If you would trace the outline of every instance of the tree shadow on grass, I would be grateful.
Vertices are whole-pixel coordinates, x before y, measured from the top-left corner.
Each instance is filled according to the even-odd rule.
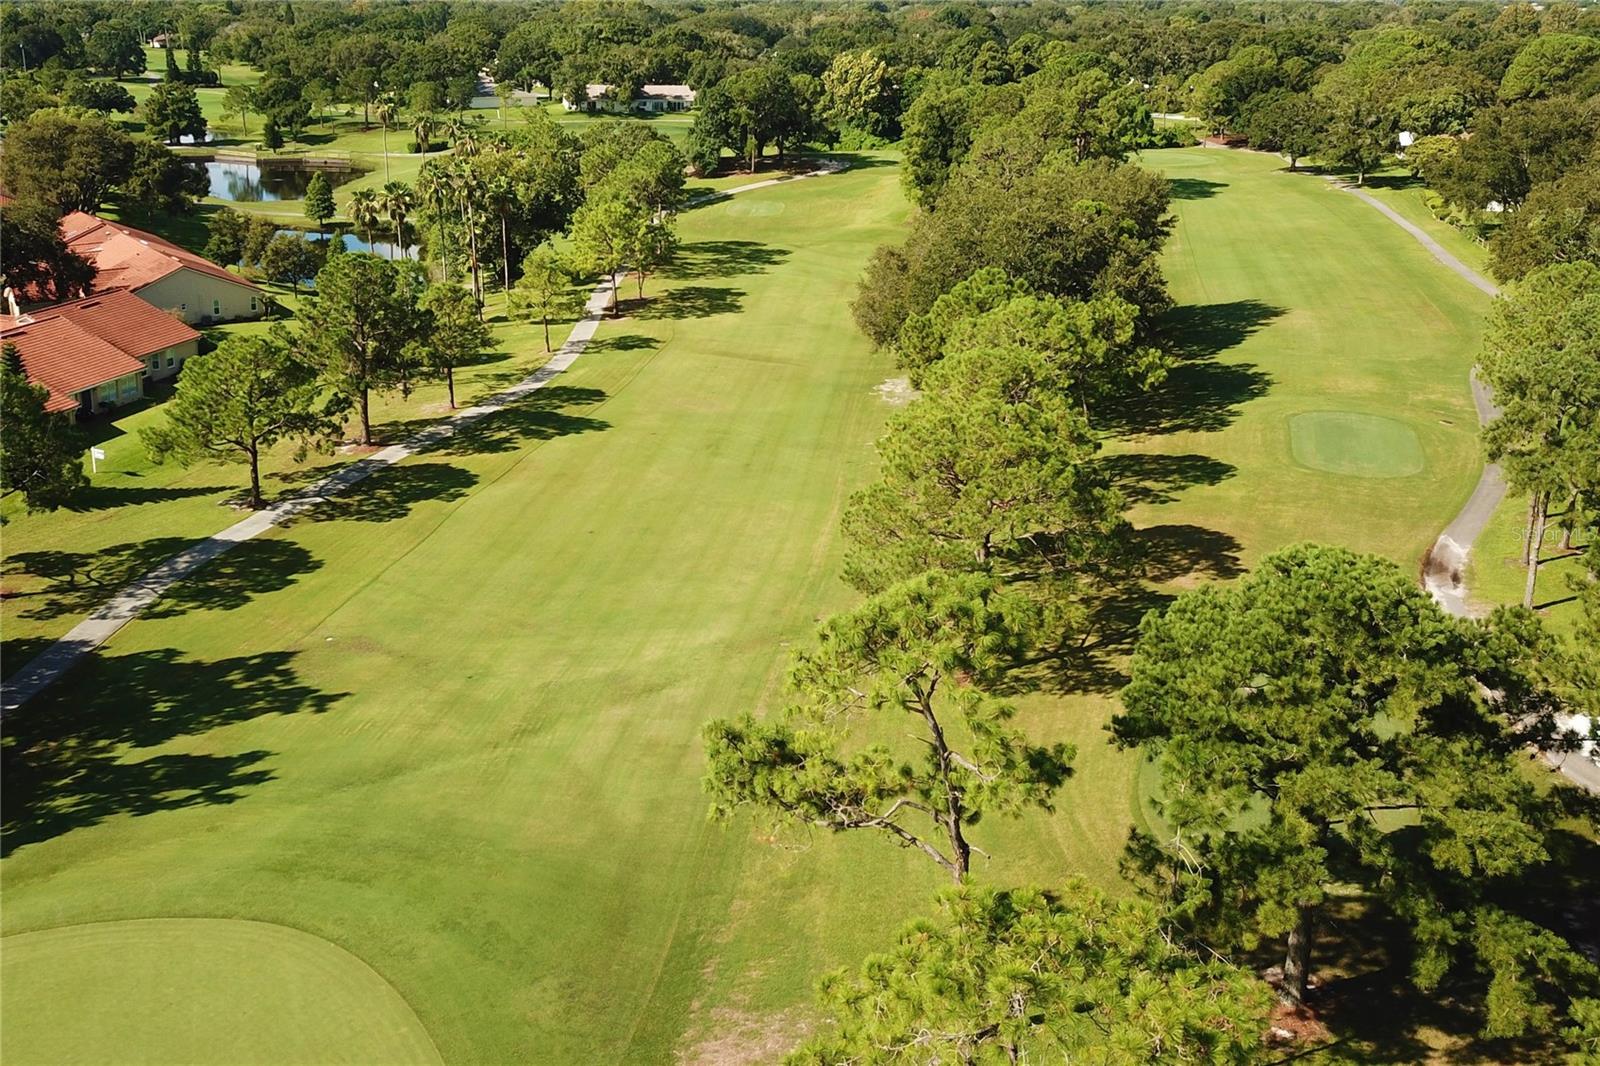
[[[233,486],[216,485],[177,487],[145,487],[134,485],[92,485],[78,493],[67,503],[66,509],[76,512],[84,512],[203,496],[226,491]]]
[[[1196,360],[1210,358],[1236,347],[1263,327],[1286,313],[1284,309],[1255,299],[1247,299],[1222,303],[1187,305],[1174,308],[1163,315],[1158,325],[1159,333],[1169,349],[1181,360]]]
[[[614,352],[626,352],[656,348],[660,343],[657,339],[643,334],[624,334],[619,336],[593,339],[586,345],[585,354],[600,354]]]
[[[1280,309],[1251,300],[1230,303],[1177,309],[1164,319],[1161,335],[1179,360],[1162,384],[1148,393],[1128,398],[1106,412],[1104,428],[1119,435],[1148,435],[1175,432],[1206,432],[1223,430],[1237,418],[1240,406],[1268,392],[1272,378],[1251,363],[1223,363],[1216,356],[1240,343],[1267,322],[1283,313]]]
[[[1370,189],[1385,189],[1401,190],[1423,186],[1424,182],[1419,177],[1408,174],[1402,175],[1370,175],[1365,178],[1364,186]]]
[[[1215,485],[1233,476],[1237,469],[1231,464],[1201,454],[1121,453],[1101,457],[1099,465],[1130,504],[1167,504],[1175,501],[1185,489],[1201,485]]]
[[[1175,596],[1155,586],[1183,578],[1225,580],[1241,575],[1238,541],[1226,533],[1190,525],[1159,525],[1133,531],[1132,564],[1125,575],[1090,588],[1081,601],[1085,619],[1080,640],[1065,644],[1013,671],[1007,679],[1008,691],[1044,691],[1061,695],[1090,693],[1109,694],[1120,690],[1129,680],[1125,667],[1137,640],[1140,623],[1149,611],[1164,609]]]
[[[679,319],[695,319],[736,313],[740,310],[745,291],[729,286],[677,286],[640,305],[633,301],[634,307],[628,311],[631,317],[641,320]]]
[[[1218,190],[1229,187],[1227,183],[1198,178],[1168,178],[1172,197],[1176,200],[1194,200],[1208,198],[1216,195]]]
[[[601,404],[610,397],[604,390],[590,387],[547,385],[519,401],[472,424],[431,450],[429,454],[456,455],[500,453],[514,450],[531,441],[541,441],[572,434],[605,430],[611,426],[603,420],[573,413],[569,409]]]
[[[18,553],[5,559],[4,576],[11,581],[36,586],[22,591],[7,590],[7,598],[27,602],[18,612],[21,618],[46,620],[93,611],[123,587],[162,562],[197,543],[188,537],[163,537],[114,545],[92,553],[51,550]],[[235,609],[256,596],[288,587],[301,575],[317,569],[322,565],[304,547],[288,541],[271,538],[244,542],[206,564],[194,577],[172,586],[146,613],[150,617],[170,618],[194,609]]]
[[[326,711],[346,694],[322,692],[302,682],[293,667],[294,652],[269,652],[206,662],[187,659],[173,648],[115,656],[94,652],[58,690],[49,690],[6,720],[0,788],[0,855],[120,815],[137,815],[239,801],[249,789],[275,778],[263,762],[272,753],[257,749],[225,754],[188,752],[148,754],[139,751],[267,715]]]
[[[387,522],[404,518],[416,505],[428,501],[450,502],[463,498],[478,481],[477,474],[451,464],[438,462],[407,462],[382,469],[357,483],[341,494],[329,497],[303,513],[303,519],[316,522],[335,521]]]
[[[784,262],[790,255],[790,251],[760,242],[744,240],[697,241],[680,246],[672,262],[662,267],[658,272],[661,277],[673,280],[697,280],[763,273]]]

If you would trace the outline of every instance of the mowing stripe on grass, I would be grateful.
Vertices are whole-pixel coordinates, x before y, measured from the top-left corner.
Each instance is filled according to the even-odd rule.
[[[611,283],[597,285],[586,304],[584,316],[574,326],[565,343],[544,365],[524,380],[449,419],[345,467],[306,489],[252,515],[171,557],[125,587],[29,663],[5,684],[0,714],[13,711],[53,683],[85,655],[102,644],[176,584],[228,550],[344,492],[372,474],[454,436],[460,430],[542,388],[580,357],[603,317]],[[716,202],[734,195],[842,170],[848,165],[831,159],[814,170],[790,176],[768,179],[697,197],[690,202],[692,207]]]

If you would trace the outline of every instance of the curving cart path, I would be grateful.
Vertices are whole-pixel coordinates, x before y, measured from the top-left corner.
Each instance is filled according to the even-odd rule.
[[[1437,539],[1424,561],[1423,584],[1446,611],[1461,618],[1477,613],[1468,605],[1468,592],[1462,576],[1469,553],[1508,489],[1497,464],[1486,464],[1470,498]],[[1460,261],[1415,225],[1362,189],[1339,182],[1334,184],[1371,205],[1411,235],[1447,267],[1490,296],[1498,295],[1499,288]],[[1546,758],[1570,780],[1593,793],[1600,793],[1600,766],[1583,758],[1546,754]],[[1473,373],[1471,386],[1480,424],[1485,425],[1500,414],[1491,392]]]
[[[1476,613],[1469,605],[1464,573],[1468,557],[1476,541],[1506,494],[1507,487],[1498,465],[1486,464],[1478,482],[1467,502],[1439,536],[1425,558],[1422,577],[1424,586],[1446,611],[1460,618]],[[1364,201],[1408,233],[1445,266],[1491,297],[1499,294],[1499,288],[1455,257],[1423,230],[1362,189],[1336,180],[1335,186]],[[1500,414],[1490,391],[1473,373],[1469,379],[1480,425],[1485,425]]]
[[[102,644],[174,586],[225,552],[346,491],[373,474],[454,436],[457,432],[514,403],[548,384],[580,358],[603,318],[611,287],[608,281],[596,287],[564,344],[546,363],[524,380],[402,441],[349,464],[305,489],[249,516],[174,555],[124,587],[59,640],[50,645],[4,684],[0,715],[14,711],[64,675],[79,660]],[[849,164],[829,159],[814,170],[702,194],[689,200],[690,207],[712,203],[734,195],[840,171]]]

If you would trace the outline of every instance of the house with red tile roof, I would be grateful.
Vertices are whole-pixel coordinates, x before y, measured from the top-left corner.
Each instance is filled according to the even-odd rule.
[[[245,279],[154,234],[83,212],[74,212],[61,219],[60,228],[68,248],[91,262],[97,268],[93,289],[97,294],[117,287],[128,290],[159,310],[172,312],[188,323],[204,323],[259,317],[266,307],[262,291]]]
[[[163,379],[177,375],[185,359],[197,354],[200,334],[177,317],[157,309],[126,289],[118,289],[16,315],[0,315],[0,344],[15,345],[28,379],[49,389],[48,410],[88,415],[141,397],[144,379]]]

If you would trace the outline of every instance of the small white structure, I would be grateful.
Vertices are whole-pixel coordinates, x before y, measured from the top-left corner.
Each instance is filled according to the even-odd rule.
[[[695,99],[695,92],[685,84],[645,84],[638,95],[626,103],[609,97],[610,85],[603,83],[586,84],[585,101],[577,102],[563,95],[563,107],[568,111],[624,113],[630,111],[640,111],[652,113],[682,112],[691,109]]]

